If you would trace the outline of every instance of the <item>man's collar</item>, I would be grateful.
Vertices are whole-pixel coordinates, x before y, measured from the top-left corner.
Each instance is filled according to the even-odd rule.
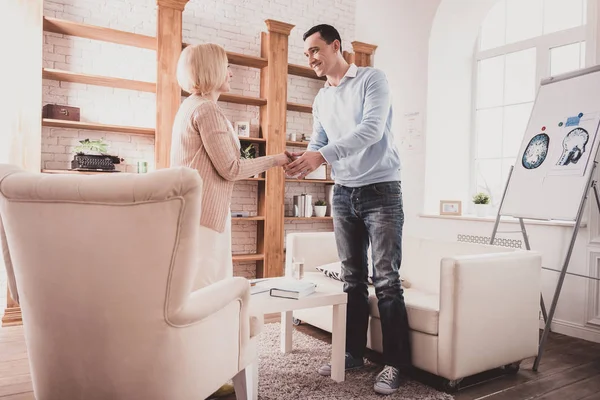
[[[348,78],[352,78],[356,77],[358,69],[358,67],[353,63],[352,63],[344,76],[340,82],[341,83],[346,77]],[[327,80],[325,84],[325,87],[330,87],[329,81]]]

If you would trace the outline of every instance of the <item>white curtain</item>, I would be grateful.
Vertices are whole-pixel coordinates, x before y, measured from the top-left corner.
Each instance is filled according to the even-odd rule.
[[[0,17],[0,47],[4,56],[0,61],[0,163],[8,163],[16,165],[33,172],[39,172],[41,165],[41,150],[42,62],[43,33],[42,26],[43,0],[7,0],[2,2]],[[3,260],[0,255],[0,314],[3,313],[6,303],[6,274]]]

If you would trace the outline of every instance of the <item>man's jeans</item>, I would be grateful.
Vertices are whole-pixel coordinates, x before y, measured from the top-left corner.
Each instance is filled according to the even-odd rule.
[[[371,245],[373,266],[373,281],[377,297],[383,337],[383,360],[385,364],[403,369],[410,366],[411,362],[407,314],[399,274],[402,255],[402,232],[404,220],[402,195],[400,181],[378,183],[356,188],[334,185],[333,208],[334,229],[339,256],[342,263],[342,277],[344,281],[344,290],[348,295],[346,337],[346,351],[356,358],[363,357],[366,347],[369,316],[367,270],[367,252],[370,241]]]

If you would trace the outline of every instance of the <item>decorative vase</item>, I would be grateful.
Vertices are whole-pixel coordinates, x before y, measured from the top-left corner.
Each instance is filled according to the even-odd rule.
[[[475,208],[476,215],[479,217],[484,217],[488,215],[489,205],[487,204],[474,204]]]
[[[318,217],[323,217],[326,215],[327,207],[328,206],[314,206],[315,216]]]

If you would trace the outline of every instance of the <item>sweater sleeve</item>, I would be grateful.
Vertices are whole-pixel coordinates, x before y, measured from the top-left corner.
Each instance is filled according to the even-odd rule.
[[[196,111],[193,116],[193,122],[200,134],[202,142],[212,163],[220,176],[229,181],[234,181],[248,178],[263,172],[276,165],[276,161],[275,156],[270,156],[258,157],[254,159],[241,159],[239,150],[233,142],[226,118],[216,104],[212,102],[204,102]]]

